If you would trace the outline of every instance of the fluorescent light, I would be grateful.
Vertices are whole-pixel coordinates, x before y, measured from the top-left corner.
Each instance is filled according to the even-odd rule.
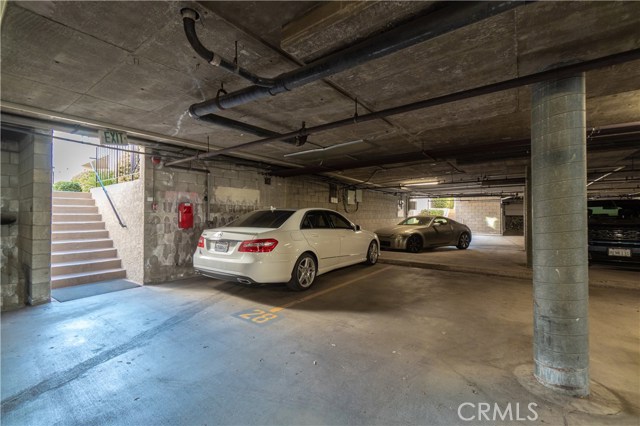
[[[360,140],[357,140],[343,143],[330,146],[297,152],[286,154],[285,153],[284,157],[291,157],[301,155],[305,155],[315,153],[321,153],[329,151],[335,149],[357,144],[364,142],[361,138]]]
[[[625,168],[625,166],[620,166],[612,171],[612,172],[607,173],[597,178],[590,182],[586,185],[588,187],[594,183],[595,183],[607,177],[612,174],[621,170]]]
[[[439,183],[436,181],[429,181],[431,182],[412,183],[406,183],[402,186],[412,187],[419,186],[425,186],[436,185]]]

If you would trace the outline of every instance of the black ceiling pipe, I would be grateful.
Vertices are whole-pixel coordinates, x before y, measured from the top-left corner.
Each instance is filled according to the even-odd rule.
[[[297,69],[280,75],[273,79],[273,86],[257,85],[192,105],[189,109],[191,116],[200,116],[231,108],[296,88],[387,55],[485,19],[522,5],[526,2],[521,1],[487,2],[457,2],[438,11],[416,19],[405,25],[387,31]],[[188,37],[195,37],[194,19],[191,12],[187,17],[183,12],[186,32],[189,23],[189,31],[193,30],[193,34],[186,33]],[[211,63],[218,61],[219,56],[208,51],[204,58]],[[198,41],[193,48],[199,53],[204,49]],[[213,54],[213,60],[208,58]]]
[[[305,129],[305,135],[309,135],[355,124],[375,120],[394,115],[401,114],[417,110],[440,105],[524,86],[552,79],[556,79],[609,66],[620,64],[640,59],[640,48],[631,50],[577,63],[570,64],[536,73],[449,94],[362,115],[356,118],[352,117],[311,127]],[[175,164],[193,160],[203,157],[212,157],[226,153],[251,147],[298,135],[299,131],[281,134],[281,137],[268,137],[263,139],[245,143],[234,147],[225,148],[196,157],[189,157],[171,162]]]
[[[215,53],[207,49],[199,40],[195,28],[195,22],[199,20],[199,15],[195,10],[188,8],[184,8],[180,11],[183,18],[183,24],[186,37],[194,50],[211,65],[218,67],[235,74],[251,82],[257,86],[264,87],[272,87],[275,83],[273,79],[263,78],[256,75],[243,68],[239,67],[237,61],[230,61]]]
[[[243,122],[212,114],[208,114],[201,117],[196,117],[200,120],[213,124],[251,134],[261,137],[276,137],[280,135],[279,133]],[[292,144],[297,146],[301,145],[297,137],[291,137],[284,139],[280,139],[284,142]]]

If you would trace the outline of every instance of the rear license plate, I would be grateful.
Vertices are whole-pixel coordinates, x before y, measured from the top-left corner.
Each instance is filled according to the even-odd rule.
[[[222,242],[218,241],[216,242],[215,243],[214,250],[217,252],[227,252],[229,247],[229,243],[227,242]]]
[[[627,257],[631,257],[631,250],[629,249],[613,248],[609,248],[608,251],[608,255],[610,256]]]

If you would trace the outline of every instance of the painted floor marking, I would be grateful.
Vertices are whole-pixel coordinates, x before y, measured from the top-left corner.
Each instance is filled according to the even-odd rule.
[[[281,306],[270,309],[268,312],[274,314],[298,304],[315,298],[323,295],[338,289],[380,273],[392,268],[394,266],[389,266],[362,276],[358,277],[335,286],[309,295],[295,300]]]

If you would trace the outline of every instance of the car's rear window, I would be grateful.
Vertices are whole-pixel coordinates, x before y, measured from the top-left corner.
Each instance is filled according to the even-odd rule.
[[[261,211],[255,211],[242,216],[226,225],[228,227],[243,227],[266,228],[279,228],[295,211],[279,210],[263,210]]]

